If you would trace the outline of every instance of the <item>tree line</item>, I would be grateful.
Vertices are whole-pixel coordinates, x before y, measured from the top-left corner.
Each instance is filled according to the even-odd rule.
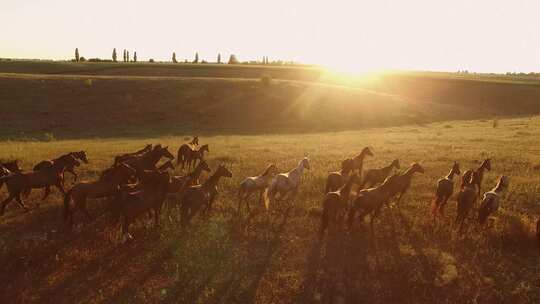
[[[255,64],[272,65],[295,64],[292,62],[286,62],[279,60],[270,62],[267,56],[263,56],[261,61],[250,61],[240,62],[235,54],[231,54],[228,59],[227,64]],[[116,48],[113,48],[111,59],[107,59],[93,58],[87,59],[79,54],[79,50],[77,47],[75,50],[75,58],[71,61],[78,62],[118,62],[118,56]],[[133,52],[133,56],[131,58],[129,50],[123,49],[123,55],[122,62],[138,62],[137,57],[137,51]],[[196,52],[193,61],[184,60],[183,63],[204,64],[209,62],[199,58],[198,52]],[[218,53],[215,63],[219,64],[223,64],[222,58],[220,53]],[[174,63],[179,63],[176,56],[175,52],[172,53],[171,62]],[[154,59],[149,59],[148,62],[154,62]]]

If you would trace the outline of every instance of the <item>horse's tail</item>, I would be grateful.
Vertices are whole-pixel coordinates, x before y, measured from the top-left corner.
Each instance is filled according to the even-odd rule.
[[[70,214],[69,206],[71,201],[72,195],[72,189],[65,194],[64,199],[64,219],[67,220]]]
[[[267,211],[269,210],[269,206],[270,204],[273,200],[275,195],[276,189],[276,183],[274,182],[272,183],[271,183],[269,187],[264,191],[263,196],[265,207]]]

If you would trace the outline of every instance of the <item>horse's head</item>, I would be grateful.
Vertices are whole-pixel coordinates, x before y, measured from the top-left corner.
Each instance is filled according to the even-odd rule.
[[[265,170],[261,175],[264,176],[272,176],[278,173],[278,169],[276,165],[274,164],[269,164],[267,168]]]
[[[168,146],[164,147],[159,147],[159,154],[161,157],[165,157],[172,160],[174,157],[170,152],[168,149]]]
[[[232,172],[228,169],[222,164],[220,164],[217,169],[215,174],[219,176],[226,177],[232,177]]]
[[[2,165],[7,169],[12,172],[21,172],[22,170],[22,169],[19,165],[19,160],[14,160],[7,162]]]
[[[398,159],[395,159],[391,164],[391,166],[397,169],[400,169],[400,163]]]
[[[452,172],[455,174],[459,175],[461,174],[459,164],[456,160],[456,163],[455,161],[452,168]]]
[[[89,162],[87,158],[87,155],[85,151],[80,151],[78,152],[74,152],[72,153],[74,157],[80,160],[86,164],[90,163]]]
[[[360,155],[365,156],[374,156],[373,152],[372,151],[369,147],[364,147],[360,154]]]
[[[11,173],[8,169],[1,164],[0,165],[0,177],[8,175]]]
[[[489,158],[488,158],[484,160],[481,166],[482,167],[489,171],[491,170],[491,162]]]
[[[209,153],[209,146],[210,145],[206,144],[202,146],[201,147],[198,151],[200,151],[202,153],[206,152]]]
[[[413,173],[416,172],[420,173],[424,173],[424,168],[419,164],[415,162],[411,165],[411,169],[410,169]]]
[[[300,166],[302,166],[304,168],[309,170],[310,168],[310,164],[309,159],[307,156],[303,158],[300,162]]]

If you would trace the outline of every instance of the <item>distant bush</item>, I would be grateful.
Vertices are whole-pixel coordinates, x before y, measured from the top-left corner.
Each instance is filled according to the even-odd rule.
[[[56,140],[54,134],[52,132],[48,132],[43,135],[43,141],[48,142],[54,141]]]
[[[86,60],[86,58],[84,57],[80,57],[79,61],[81,62],[85,62]]]
[[[91,62],[113,62],[113,60],[107,59],[94,58],[90,58],[86,61]]]
[[[151,63],[154,63],[154,59],[149,59],[150,64]]]

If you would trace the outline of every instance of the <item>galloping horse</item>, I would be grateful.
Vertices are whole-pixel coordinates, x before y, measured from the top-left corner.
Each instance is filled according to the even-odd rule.
[[[484,226],[489,216],[490,215],[498,210],[500,197],[501,192],[506,189],[509,185],[509,177],[504,175],[499,178],[497,185],[490,191],[485,193],[482,200],[479,211],[478,218],[479,224]]]
[[[272,181],[268,189],[267,194],[265,198],[265,206],[268,211],[269,203],[273,202],[278,192],[281,200],[289,193],[291,193],[291,198],[295,197],[298,191],[301,177],[303,173],[304,169],[310,169],[309,159],[305,157],[299,161],[297,167],[288,172],[278,174]]]
[[[263,199],[263,193],[268,187],[270,183],[272,178],[274,177],[278,170],[275,164],[270,164],[261,175],[252,177],[248,177],[243,180],[240,184],[238,192],[238,211],[240,211],[241,202],[245,201],[247,210],[249,211],[249,204],[248,200],[251,195],[256,191],[260,191],[259,199],[259,203],[262,203]]]
[[[153,145],[149,144],[142,149],[132,153],[128,153],[116,156],[114,162],[113,166],[126,161],[131,157],[136,156],[140,156],[145,154],[151,151],[152,150],[152,146]]]
[[[449,173],[445,177],[438,180],[436,194],[432,204],[432,214],[434,218],[438,215],[444,213],[444,208],[447,203],[448,199],[452,196],[454,187],[453,179],[454,175],[459,175],[460,173],[459,163],[455,162],[454,163]]]
[[[184,144],[178,149],[177,160],[177,165],[181,164],[183,170],[186,164],[190,170],[192,165],[195,166],[197,159],[202,160],[204,157],[204,153],[207,152],[209,153],[209,148],[208,144],[202,145],[199,149],[195,149],[191,148],[188,144]]]
[[[184,176],[173,176],[169,182],[168,193],[179,193],[183,189],[182,185],[184,184],[186,180],[190,181],[188,185],[189,186],[196,184],[198,184],[199,178],[202,172],[203,171],[210,172],[211,170],[205,160],[203,160],[198,164],[192,172]]]
[[[491,162],[489,158],[486,158],[481,164],[478,168],[474,170],[470,169],[464,172],[463,176],[462,177],[462,184],[467,184],[467,181],[471,180],[471,183],[475,184],[477,189],[477,196],[479,197],[481,193],[481,186],[483,178],[484,172],[484,170],[490,171],[491,169]]]
[[[162,157],[165,157],[172,160],[175,157],[168,151],[168,147],[162,147],[158,144],[149,152],[142,155],[132,156],[123,162],[128,164],[139,172],[145,170],[152,170],[156,169],[156,165]]]
[[[23,194],[28,195],[32,189],[45,188],[43,200],[47,198],[50,192],[50,186],[56,186],[65,195],[65,191],[63,187],[63,172],[67,167],[76,166],[80,163],[71,156],[70,156],[58,161],[53,164],[52,167],[37,171],[20,172],[4,176],[0,178],[0,183],[5,181],[9,194],[8,198],[3,201],[1,206],[0,215],[2,215],[8,203],[15,199],[24,210],[29,211],[24,204],[21,195]]]
[[[88,220],[92,219],[86,208],[86,202],[87,198],[100,198],[114,196],[118,191],[120,185],[126,182],[135,175],[136,171],[128,165],[122,163],[109,169],[108,173],[97,181],[91,182],[81,182],[75,185],[72,189],[68,191],[64,198],[64,217],[70,228],[73,224],[73,215],[78,210],[82,210]],[[74,205],[74,209],[70,211],[70,204],[73,199]]]
[[[86,164],[88,164],[88,161],[87,156],[85,151],[80,151],[78,152],[71,152],[67,154],[65,154],[55,159],[51,160],[46,160],[42,161],[35,165],[33,169],[34,171],[38,171],[46,169],[51,168],[55,162],[62,161],[66,158],[71,157],[72,157],[81,161]],[[65,178],[64,173],[65,172],[67,172],[71,173],[74,177],[74,181],[76,181],[78,177],[78,176],[74,171],[74,167],[76,166],[70,166],[65,168],[65,169],[63,173],[62,171],[63,176],[63,180]]]

